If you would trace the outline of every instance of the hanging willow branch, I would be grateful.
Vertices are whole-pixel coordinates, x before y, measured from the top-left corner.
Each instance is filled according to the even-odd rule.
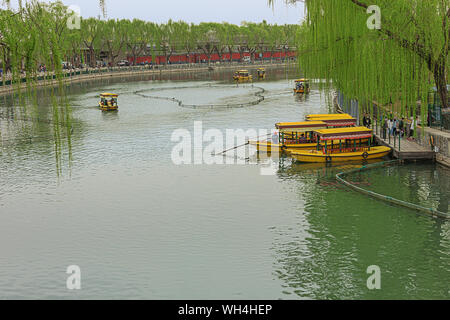
[[[450,21],[450,2],[446,0],[370,0],[370,2],[362,0],[306,0],[306,19],[298,41],[299,64],[309,77],[325,79],[328,86],[338,87],[347,97],[369,102],[376,101],[382,104],[390,104],[391,111],[396,111],[405,116],[415,116],[417,101],[422,101],[420,109],[422,119],[426,119],[428,93],[433,85],[437,87],[445,118],[450,109],[447,82],[449,61]],[[367,27],[369,16],[366,9],[375,4],[381,11],[381,29],[371,30]],[[400,103],[397,110],[395,103]],[[290,0],[286,3],[296,2]]]

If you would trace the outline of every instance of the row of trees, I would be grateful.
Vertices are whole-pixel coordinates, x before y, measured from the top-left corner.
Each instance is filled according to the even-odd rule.
[[[446,127],[450,129],[450,115],[449,94],[447,89],[448,77],[450,38],[450,0],[305,0],[307,17],[300,33],[301,40],[298,45],[299,63],[309,77],[325,79],[335,87],[339,88],[349,98],[370,102],[375,101],[388,106],[401,101],[401,112],[403,116],[415,116],[417,101],[422,101],[421,107],[422,123],[426,123],[428,93],[433,86],[437,87],[446,123]],[[296,0],[287,0],[288,3]]]
[[[139,20],[106,20],[91,18],[81,20],[77,29],[76,15],[60,2],[44,3],[32,1],[19,6],[18,10],[0,10],[0,52],[4,70],[11,70],[15,74],[23,69],[32,74],[41,63],[47,65],[48,69],[58,71],[62,61],[68,61],[75,65],[86,64],[94,67],[97,61],[103,58],[112,65],[126,56],[155,55],[166,55],[166,61],[175,53],[204,53],[209,57],[215,52],[222,58],[225,53],[240,52],[258,53],[257,52],[293,49],[299,28],[297,25],[270,25],[265,22],[259,23],[244,23],[240,26],[226,23],[201,23],[197,25],[179,21],[168,21],[165,25]]]
[[[216,52],[221,58],[226,53],[240,52],[238,53],[248,52],[252,54],[256,52],[271,51],[292,49],[295,44],[295,36],[300,26],[294,25],[270,25],[265,22],[259,23],[245,23],[240,26],[227,23],[209,23],[191,24],[181,21],[169,21],[165,24],[157,24],[136,19],[132,21],[126,20],[110,20],[106,21],[91,18],[82,21],[79,41],[90,50],[90,58],[98,57],[101,51],[106,53],[110,63],[116,62],[119,57],[126,55],[135,57],[145,54],[155,56],[161,54],[166,57],[166,62],[175,52],[189,54],[201,52],[209,57]]]

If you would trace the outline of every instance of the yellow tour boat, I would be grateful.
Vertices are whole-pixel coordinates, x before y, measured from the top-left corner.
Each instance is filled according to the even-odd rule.
[[[257,75],[259,79],[265,79],[266,77],[266,72],[265,68],[258,68],[257,71]]]
[[[319,121],[308,121],[306,122],[279,123],[274,126],[280,131],[274,134],[271,139],[260,141],[249,141],[250,145],[256,146],[258,152],[282,152],[291,149],[309,150],[316,148],[317,142],[313,140],[313,131],[327,128],[326,123]]]
[[[240,82],[245,82],[252,81],[253,79],[252,75],[250,75],[248,70],[239,70],[237,71],[236,71],[233,77],[234,80]]]
[[[297,79],[299,80],[295,80],[295,84],[294,93],[297,94],[306,94],[310,93],[310,84],[308,79]]]
[[[100,96],[101,100],[99,103],[99,108],[104,111],[117,111],[118,109],[117,98],[118,100],[118,94],[110,93],[102,93]]]
[[[298,161],[312,163],[329,163],[334,162],[357,161],[381,158],[388,155],[391,151],[390,147],[380,146],[371,146],[372,142],[373,134],[372,130],[365,127],[350,127],[352,128],[330,129],[324,129],[315,131],[314,135],[316,135],[318,141],[316,150],[303,151],[301,150],[290,150],[291,156]],[[369,139],[369,145],[363,146],[364,139]]]

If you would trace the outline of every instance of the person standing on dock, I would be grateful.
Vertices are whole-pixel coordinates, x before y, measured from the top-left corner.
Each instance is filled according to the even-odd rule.
[[[391,136],[393,133],[393,125],[394,123],[392,119],[390,118],[388,121],[388,125],[389,135]]]
[[[410,138],[414,136],[414,132],[417,125],[417,119],[418,117],[416,116],[415,120],[412,116],[411,118],[412,122],[411,120],[410,133]]]
[[[363,122],[363,126],[368,127],[366,128],[370,128],[371,124],[371,120],[369,115],[366,113],[365,115],[364,113]]]
[[[280,141],[279,136],[277,132],[274,132],[272,136],[272,143],[275,144],[279,144]]]
[[[402,119],[399,122],[399,131],[400,137],[403,137],[404,133],[404,118],[400,118]]]
[[[389,128],[389,122],[388,118],[384,118],[382,125],[383,134],[382,138],[386,141],[387,131]]]

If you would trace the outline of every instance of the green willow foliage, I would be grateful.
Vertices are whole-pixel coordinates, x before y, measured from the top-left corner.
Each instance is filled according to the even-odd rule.
[[[240,26],[226,23],[209,23],[191,24],[181,21],[169,21],[163,25],[136,19],[132,20],[97,19],[93,18],[81,19],[80,30],[69,30],[66,25],[71,14],[63,4],[57,1],[47,4],[36,1],[29,1],[17,11],[9,10],[0,10],[0,48],[6,69],[10,70],[12,65],[16,76],[18,68],[27,69],[28,65],[32,70],[40,64],[49,62],[48,69],[57,71],[62,61],[68,61],[77,66],[83,63],[95,67],[98,60],[105,55],[108,62],[114,65],[121,58],[145,54],[156,55],[162,54],[169,57],[176,52],[189,53],[202,52],[208,55],[240,51],[259,52],[266,50],[272,51],[291,48],[295,45],[295,35],[300,26],[294,25],[270,25],[265,22],[259,23],[244,23]],[[100,3],[106,13],[104,1]]]
[[[423,101],[421,110],[423,121],[427,112],[428,94],[432,86],[437,86],[445,112],[449,112],[448,95],[446,87],[449,61],[450,21],[450,0],[305,0],[307,16],[298,41],[299,62],[301,66],[310,77],[325,79],[328,84],[340,89],[348,97],[368,102],[375,101],[388,106],[392,102],[401,102],[400,110],[394,110],[405,116],[415,115],[417,100]],[[381,15],[381,29],[369,29],[367,23],[372,14],[367,12],[367,8],[372,5],[379,6]]]
[[[22,78],[26,77],[27,91],[28,96],[32,101],[35,94],[35,85],[37,78],[39,65],[46,65],[51,72],[46,74],[46,78],[53,81],[53,75],[59,84],[57,88],[51,88],[51,108],[50,121],[53,131],[57,172],[61,174],[61,157],[64,138],[68,147],[69,160],[71,160],[71,114],[69,105],[65,102],[63,87],[62,60],[70,46],[70,41],[73,36],[74,31],[67,29],[67,22],[70,17],[65,6],[60,2],[45,4],[34,1],[24,4],[20,1],[18,10],[0,10],[0,57],[3,74],[2,79],[5,85],[6,73],[11,71],[11,80],[18,98],[18,107],[15,113],[26,119],[33,110],[26,110],[24,98],[21,88]]]

